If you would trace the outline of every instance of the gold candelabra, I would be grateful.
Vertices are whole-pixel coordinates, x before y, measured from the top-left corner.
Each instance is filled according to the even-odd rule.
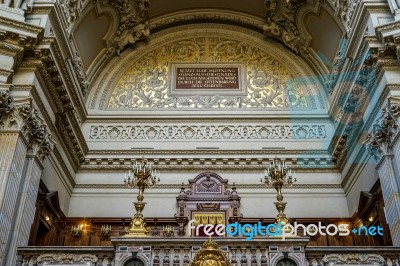
[[[125,229],[128,236],[134,236],[136,237],[145,236],[149,233],[149,229],[146,226],[145,220],[142,212],[146,203],[143,202],[144,196],[144,190],[149,187],[154,187],[160,180],[160,178],[157,178],[157,171],[153,169],[151,164],[146,159],[142,158],[139,162],[134,161],[132,167],[125,176],[124,182],[129,188],[133,188],[137,187],[139,191],[137,198],[137,202],[134,202],[136,212],[132,218],[131,222],[130,227]]]
[[[283,225],[289,223],[289,220],[284,212],[287,202],[283,202],[282,187],[290,187],[297,181],[296,178],[293,178],[295,172],[286,165],[285,161],[275,158],[267,167],[264,173],[264,177],[261,177],[260,181],[268,187],[274,187],[277,192],[277,202],[274,202],[275,206],[278,211],[277,217],[275,219],[276,224],[280,223]]]

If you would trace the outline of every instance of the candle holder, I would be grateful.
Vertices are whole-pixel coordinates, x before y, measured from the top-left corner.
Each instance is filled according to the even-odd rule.
[[[274,202],[275,206],[278,211],[277,217],[275,219],[275,224],[281,223],[283,225],[289,223],[289,220],[284,212],[287,202],[283,202],[282,187],[289,187],[294,186],[292,185],[298,181],[294,177],[294,172],[286,165],[285,161],[275,158],[267,167],[260,181],[268,187],[274,187],[277,192],[277,202]]]
[[[144,196],[143,196],[145,188],[154,187],[160,180],[160,178],[157,178],[157,171],[153,169],[151,164],[146,159],[142,158],[139,162],[134,161],[132,167],[125,176],[124,182],[127,187],[132,188],[138,188],[139,192],[137,198],[137,202],[134,202],[136,212],[132,218],[131,223],[129,228],[125,228],[126,236],[130,236],[139,237],[147,236],[150,230],[146,226],[145,220],[142,212],[144,208],[146,203],[143,202]]]

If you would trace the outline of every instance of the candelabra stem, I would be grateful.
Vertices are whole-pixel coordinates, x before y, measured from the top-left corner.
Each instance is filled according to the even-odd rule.
[[[275,218],[275,222],[276,224],[280,223],[283,225],[287,224],[289,221],[284,212],[287,203],[283,201],[282,188],[282,184],[278,183],[279,184],[276,184],[275,188],[277,192],[277,198],[276,196],[277,202],[274,202],[275,206],[278,211],[277,217]]]
[[[146,183],[144,182],[145,174],[138,174],[137,177],[138,177],[138,181],[137,186],[138,184],[139,192],[137,198],[137,202],[134,202],[134,207],[135,205],[136,212],[132,218],[130,226],[130,228],[126,228],[126,236],[133,237],[131,236],[138,237],[145,237],[149,233],[149,229],[146,227],[146,223],[143,215],[142,212],[144,208],[146,203],[144,201],[143,203],[144,196],[143,196],[145,188],[146,188]]]
[[[278,202],[282,202],[283,201],[282,186],[278,186],[280,185],[276,186],[275,188],[277,192],[277,196],[276,198]]]

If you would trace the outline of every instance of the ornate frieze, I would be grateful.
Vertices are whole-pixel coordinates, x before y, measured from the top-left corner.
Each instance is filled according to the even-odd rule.
[[[65,253],[62,253],[58,254],[44,254],[37,257],[36,262],[39,263],[51,264],[55,263],[60,264],[79,264],[91,262],[91,263],[95,263],[99,260],[98,259],[96,255],[88,254],[77,254],[69,253],[71,254]]]
[[[322,261],[328,265],[332,266],[337,265],[383,265],[385,264],[385,260],[382,256],[375,254],[332,254],[328,255],[325,255],[322,260]]]
[[[142,109],[150,109],[168,108],[172,109],[215,108],[227,108],[231,109],[242,108],[281,108],[299,110],[314,108],[312,97],[307,97],[309,94],[306,81],[299,77],[294,77],[290,70],[272,56],[259,48],[244,41],[214,37],[200,37],[181,40],[168,43],[149,51],[144,55],[136,59],[119,79],[109,99],[108,109],[125,109],[129,108]],[[169,95],[168,85],[170,86],[168,79],[171,72],[170,62],[192,63],[195,68],[197,63],[206,62],[213,65],[221,63],[234,63],[241,62],[246,64],[246,74],[244,84],[247,84],[247,96],[211,95],[196,95],[195,90],[192,96],[175,96]]]
[[[162,125],[164,126],[150,125],[120,126],[102,126],[91,126],[89,138],[96,140],[140,140],[144,139],[149,140],[212,140],[235,139],[247,140],[264,139],[324,139],[327,137],[326,130],[324,125],[277,125],[273,126],[269,125],[181,125]]]

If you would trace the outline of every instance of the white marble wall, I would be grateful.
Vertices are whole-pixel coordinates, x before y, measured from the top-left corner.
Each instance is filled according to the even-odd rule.
[[[137,189],[132,190],[120,188],[100,188],[95,184],[112,184],[119,185],[123,184],[124,172],[112,172],[106,173],[97,172],[97,173],[78,173],[76,179],[78,186],[72,193],[68,215],[74,217],[130,217],[134,212],[132,202],[136,201]],[[297,173],[298,184],[311,186],[307,188],[283,188],[284,200],[288,202],[286,214],[291,217],[350,217],[344,192],[340,185],[340,173]],[[230,184],[254,184],[254,188],[238,188],[237,192],[241,198],[241,211],[245,217],[260,217],[271,218],[276,216],[276,210],[273,204],[276,199],[275,189],[265,187],[259,183],[260,173],[249,173],[215,172],[223,178],[228,179]],[[168,188],[154,188],[145,190],[145,200],[147,204],[144,210],[145,217],[172,217],[176,212],[176,198],[179,193],[179,188],[174,189]],[[188,183],[188,179],[192,179],[201,172],[177,173],[161,173],[161,184],[175,184]],[[79,183],[86,184],[92,184],[93,188],[80,188]],[[337,184],[336,188],[327,188],[326,184]],[[316,184],[321,184],[321,188],[310,188]]]

